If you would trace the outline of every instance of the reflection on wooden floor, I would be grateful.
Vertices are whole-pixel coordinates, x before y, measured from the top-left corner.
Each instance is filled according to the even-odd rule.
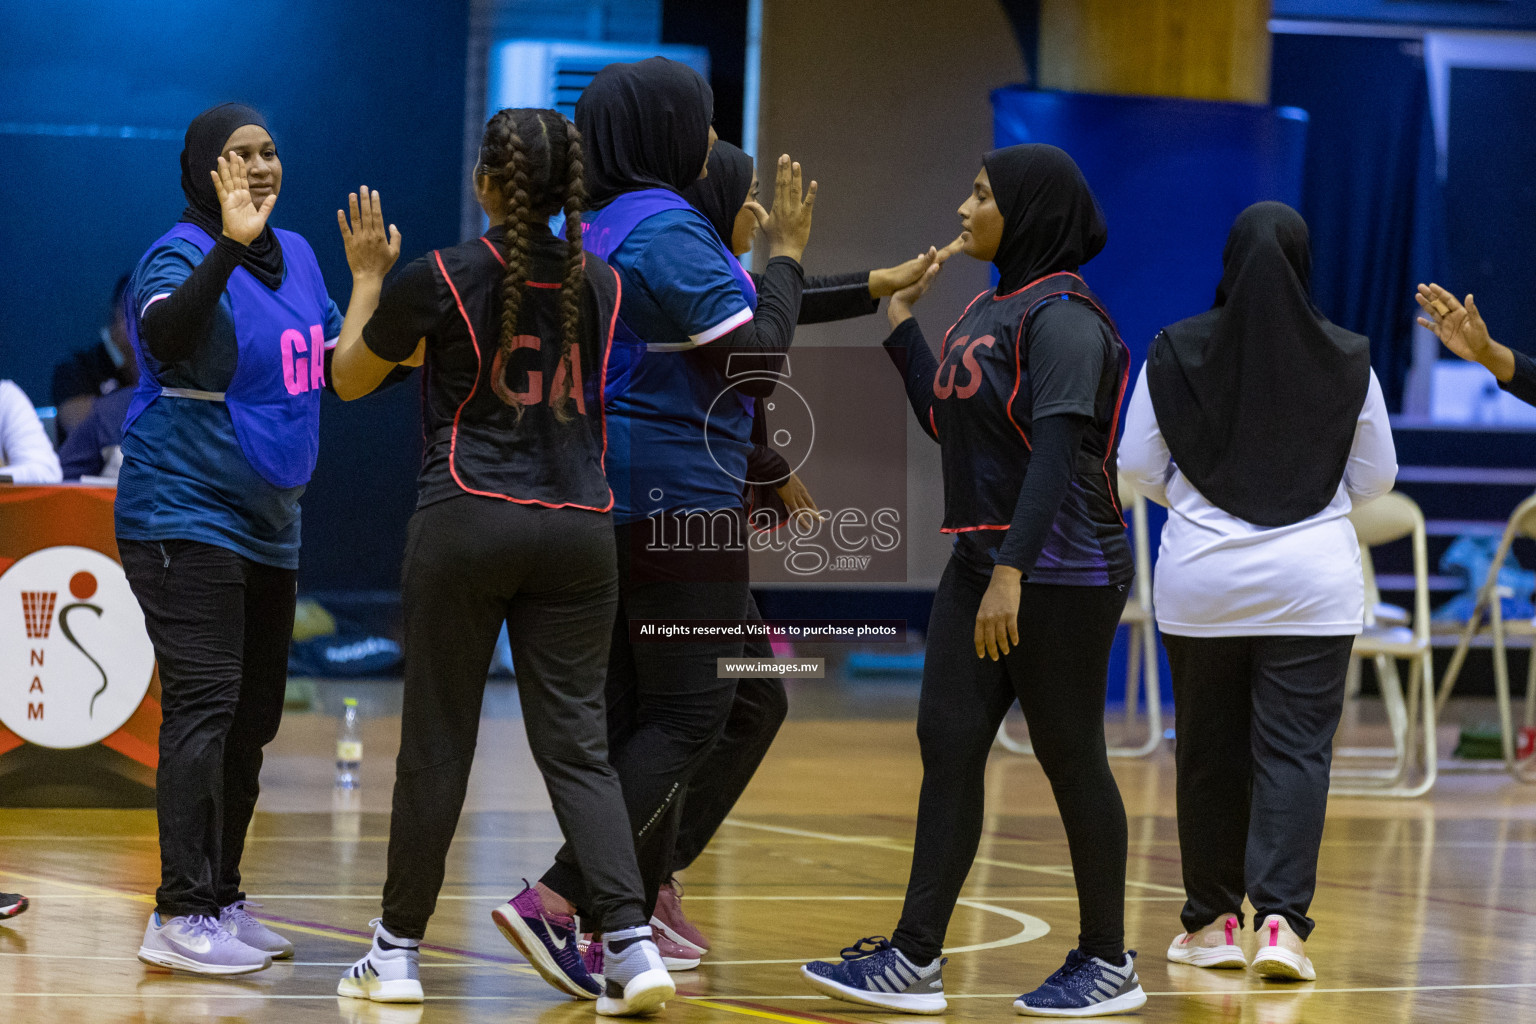
[[[426,1007],[386,1007],[335,998],[338,973],[365,950],[384,875],[395,718],[369,722],[364,786],[354,806],[334,807],[328,758],[336,722],[322,715],[290,715],[267,758],[265,791],[245,857],[246,885],[271,921],[299,944],[297,960],[241,980],[211,981],[149,971],[133,959],[159,873],[152,811],[0,811],[0,888],[32,894],[32,911],[0,928],[0,1022],[95,1022],[304,1021],[368,1024],[593,1020],[592,1004],[566,1001],[524,966],[492,925],[488,912],[546,866],[559,840],[515,717],[486,718],[469,801],[423,962]],[[1426,801],[1335,801],[1331,809],[1310,951],[1321,980],[1308,986],[1266,984],[1247,974],[1171,966],[1161,955],[1178,927],[1180,897],[1171,758],[1166,754],[1148,761],[1115,764],[1132,822],[1127,930],[1150,1001],[1138,1020],[1191,1022],[1536,1022],[1536,793],[1497,776],[1451,776]],[[894,926],[907,873],[920,766],[910,720],[791,720],[735,817],[688,877],[685,907],[716,944],[701,970],[679,976],[679,995],[659,1019],[676,1022],[913,1020],[819,998],[798,981],[795,965]],[[948,938],[952,958],[946,972],[950,1021],[1015,1020],[1010,1001],[1058,966],[1074,940],[1076,912],[1064,840],[1043,775],[1031,760],[996,752],[990,770],[987,832]]]

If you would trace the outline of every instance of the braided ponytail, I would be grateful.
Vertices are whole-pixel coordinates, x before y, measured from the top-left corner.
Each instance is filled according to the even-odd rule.
[[[508,109],[499,112],[488,121],[482,145],[481,172],[494,180],[504,200],[508,255],[502,286],[503,303],[499,346],[504,354],[511,355],[532,262],[531,255],[535,227],[562,209],[566,217],[567,257],[560,298],[561,360],[577,358],[571,354],[578,341],[585,280],[582,241],[582,215],[585,209],[581,139],[573,124],[556,111],[540,109]],[[569,419],[570,396],[552,402],[553,413],[561,422]],[[520,418],[524,410],[519,404],[516,415]]]
[[[567,259],[561,298],[562,358],[565,358],[577,341],[579,334],[582,295],[584,290],[583,215],[585,208],[584,168],[580,134],[572,123],[565,122],[566,140],[566,172],[564,210],[566,221]]]
[[[508,138],[508,158],[500,176],[500,184],[507,211],[505,222],[509,252],[503,283],[503,306],[501,324],[500,347],[507,355],[511,354],[516,336],[524,289],[529,270],[531,202],[528,190],[528,160],[521,138],[514,132]]]

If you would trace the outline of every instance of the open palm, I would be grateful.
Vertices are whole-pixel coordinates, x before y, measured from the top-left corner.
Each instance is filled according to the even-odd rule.
[[[252,199],[245,162],[237,153],[229,157],[219,156],[217,170],[210,171],[221,208],[223,233],[240,244],[248,245],[261,235],[276,201],[276,195],[269,195],[258,209]]]
[[[1438,284],[1419,285],[1415,298],[1427,316],[1417,319],[1420,324],[1434,332],[1446,347],[1461,358],[1476,362],[1481,362],[1492,344],[1488,329],[1477,309],[1472,294],[1467,296],[1464,304]]]

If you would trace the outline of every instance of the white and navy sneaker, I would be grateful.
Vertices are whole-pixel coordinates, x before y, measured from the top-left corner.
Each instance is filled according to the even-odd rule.
[[[1021,996],[1013,1004],[1017,1013],[1028,1016],[1061,1017],[1088,1017],[1132,1012],[1145,1004],[1147,999],[1134,969],[1135,951],[1127,953],[1124,962],[1117,966],[1095,957],[1089,957],[1074,949],[1068,953],[1065,963],[1037,989]]]
[[[841,962],[812,961],[800,967],[802,977],[814,988],[834,998],[884,1009],[921,1014],[943,1013],[947,1008],[942,979],[942,967],[948,960],[940,957],[925,965],[915,965],[883,936],[865,938],[841,951]]]
[[[675,994],[676,987],[654,941],[651,927],[647,925],[604,934],[601,961],[604,993],[597,1000],[596,1013],[605,1016],[632,1016],[650,1013],[664,1008],[667,999]]]
[[[421,1003],[424,997],[419,978],[419,941],[395,937],[384,928],[380,918],[369,922],[375,929],[372,948],[369,953],[346,971],[338,984],[336,995],[384,1003]]]
[[[262,970],[271,965],[271,955],[246,945],[222,928],[216,918],[209,916],[178,916],[165,920],[155,911],[149,920],[138,955],[139,961],[151,966],[211,976],[237,975]]]
[[[267,953],[275,960],[293,958],[294,946],[290,941],[269,928],[252,914],[248,908],[261,906],[246,900],[241,900],[221,909],[219,918],[220,926],[244,944]]]
[[[0,919],[5,919],[17,916],[25,912],[29,906],[29,899],[21,894],[7,893],[0,893]]]

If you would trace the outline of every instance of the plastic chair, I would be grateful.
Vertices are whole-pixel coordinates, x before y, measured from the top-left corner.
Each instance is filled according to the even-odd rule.
[[[1435,708],[1442,712],[1461,671],[1471,644],[1476,636],[1485,629],[1491,632],[1495,688],[1500,720],[1504,768],[1521,781],[1535,781],[1516,759],[1516,739],[1512,713],[1506,637],[1511,634],[1536,638],[1536,621],[1526,619],[1506,621],[1503,617],[1497,578],[1515,540],[1520,537],[1536,537],[1536,494],[1522,502],[1511,515],[1473,610],[1461,632],[1456,649],[1444,675]],[[1524,725],[1536,725],[1536,647],[1533,647],[1526,682]]]
[[[1163,738],[1161,691],[1156,626],[1152,603],[1152,570],[1148,536],[1148,516],[1146,499],[1136,490],[1128,478],[1121,476],[1119,480],[1120,495],[1131,498],[1131,521],[1135,575],[1133,591],[1119,621],[1130,629],[1127,665],[1125,706],[1127,725],[1133,724],[1138,712],[1137,708],[1143,675],[1145,679],[1147,736],[1139,746],[1109,747],[1107,752],[1110,757],[1143,757],[1155,752]],[[1026,755],[1034,753],[1029,740],[1017,740],[1010,736],[1005,722],[999,728],[996,742],[1011,752]]]
[[[1418,797],[1433,787],[1438,769],[1433,665],[1430,638],[1429,585],[1426,526],[1422,512],[1413,500],[1395,491],[1353,509],[1349,515],[1361,547],[1366,612],[1363,632],[1354,640],[1351,665],[1363,658],[1373,658],[1393,740],[1392,748],[1338,748],[1335,759],[1391,758],[1392,764],[1384,769],[1335,764],[1334,777],[1352,779],[1350,784],[1332,786],[1330,793],[1337,796]],[[1369,549],[1411,536],[1415,586],[1410,625],[1397,625],[1378,621],[1376,614],[1381,602]],[[1417,745],[1414,733],[1421,716],[1423,732],[1423,770],[1417,783],[1411,782]],[[1410,663],[1406,700],[1397,664],[1400,660]]]

